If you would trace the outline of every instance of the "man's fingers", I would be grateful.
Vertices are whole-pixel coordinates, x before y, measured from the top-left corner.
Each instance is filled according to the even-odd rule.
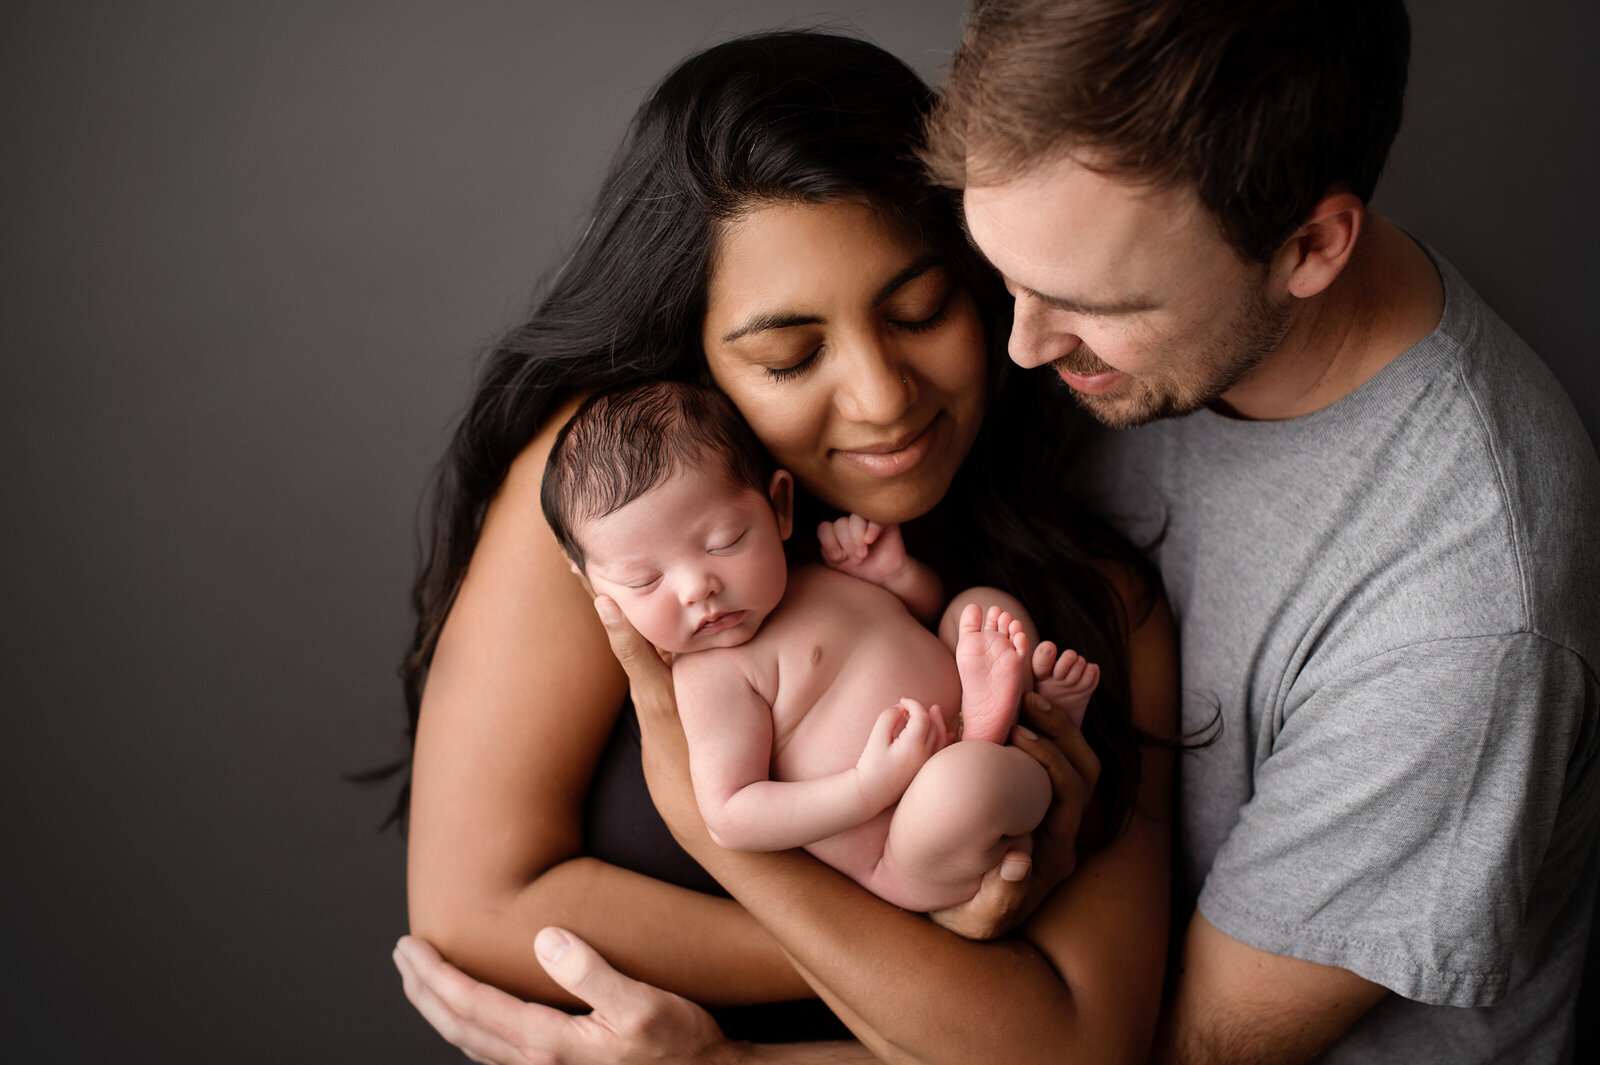
[[[518,1014],[532,1008],[494,988],[478,983],[445,962],[427,942],[406,936],[398,942],[393,957],[401,976],[406,997],[436,1031],[474,1060],[499,1065],[525,1065],[529,1060],[501,1035],[519,1019]],[[566,1017],[551,1010],[552,1021]]]
[[[602,1019],[613,1027],[619,1027],[647,1013],[651,996],[663,993],[619,973],[586,942],[564,929],[547,926],[535,938],[535,952],[542,966],[555,982],[590,1006],[597,1020]]]

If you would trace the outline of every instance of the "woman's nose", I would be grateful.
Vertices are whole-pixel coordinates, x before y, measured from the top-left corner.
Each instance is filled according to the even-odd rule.
[[[1048,306],[1035,297],[1027,294],[1018,294],[1015,300],[1013,325],[1008,344],[1008,352],[1013,362],[1027,369],[1047,365],[1076,349],[1083,342],[1061,319],[1065,313]]]
[[[889,346],[878,340],[859,345],[856,358],[846,361],[848,378],[843,384],[840,404],[841,412],[853,421],[883,425],[894,424],[915,402],[917,385],[910,370]]]

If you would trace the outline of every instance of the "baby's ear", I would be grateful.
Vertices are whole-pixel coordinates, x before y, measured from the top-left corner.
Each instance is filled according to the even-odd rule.
[[[769,486],[769,495],[777,520],[781,538],[787,540],[792,533],[794,504],[794,483],[792,475],[786,470],[779,469],[773,473]]]
[[[592,599],[596,595],[583,569],[568,555],[567,560],[570,570],[576,575]]]

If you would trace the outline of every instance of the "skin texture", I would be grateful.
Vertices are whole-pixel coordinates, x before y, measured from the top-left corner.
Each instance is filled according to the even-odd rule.
[[[441,641],[418,733],[410,875],[413,930],[476,975],[540,1002],[578,1004],[572,983],[553,980],[528,949],[539,927],[561,924],[590,943],[621,972],[705,1002],[751,1001],[820,993],[856,1028],[866,1046],[716,1048],[746,1059],[828,1060],[1046,1060],[1066,1052],[1101,1061],[1142,1061],[1155,1021],[1166,943],[1171,756],[1147,748],[1138,814],[1114,845],[1079,862],[1075,834],[1099,766],[1073,722],[1029,696],[1015,744],[1045,767],[1055,799],[1036,833],[1033,860],[1011,859],[990,873],[974,902],[937,918],[974,936],[996,936],[1032,912],[1016,937],[978,943],[891,906],[801,852],[744,854],[715,846],[697,812],[667,668],[624,622],[602,629],[538,513],[537,491],[552,426],[521,455],[486,520],[484,534]],[[862,207],[768,207],[740,218],[718,250],[706,330],[709,368],[780,463],[830,503],[885,523],[916,517],[942,496],[976,430],[982,402],[983,334],[969,300],[938,267]],[[652,792],[675,834],[744,907],[680,892],[581,856],[577,811],[624,688],[619,659],[631,669]],[[551,1015],[492,992],[435,958],[401,969],[418,1008],[453,1002],[441,1029],[488,1060],[533,1061]],[[1131,637],[1135,722],[1150,733],[1171,734],[1176,710],[1176,667],[1170,618],[1159,605]],[[690,1012],[645,1027],[665,1060],[702,1060],[673,1039],[698,1023]],[[558,1060],[653,1060],[595,1051],[592,1041]],[[759,318],[792,324],[727,339]],[[1144,590],[1122,581],[1125,599],[1143,602]],[[640,1002],[662,993],[627,984]]]
[[[684,469],[616,511],[581,523],[576,532],[586,560],[585,575],[596,592],[611,596],[642,635],[663,651],[679,654],[733,647],[749,642],[785,594],[787,570],[783,546],[792,524],[792,482],[784,470],[774,474],[768,497],[714,469]]]
[[[1003,184],[968,188],[963,198],[971,237],[1001,272],[1017,301],[1010,356],[1023,367],[1051,366],[1074,390],[1079,403],[1110,425],[1126,426],[1208,405],[1240,417],[1267,420],[1299,416],[1324,407],[1356,388],[1437,324],[1443,304],[1442,286],[1420,249],[1349,194],[1332,193],[1315,206],[1305,224],[1266,265],[1244,261],[1228,246],[1190,187],[1155,190],[1095,172],[1062,154]],[[1107,371],[1086,378],[1078,370]]]
[[[925,249],[909,247],[871,208],[849,204],[783,204],[752,210],[726,227],[716,247],[702,338],[711,378],[733,401],[781,467],[792,472],[800,486],[827,503],[887,526],[925,515],[942,497],[982,423],[985,338],[973,303]]]
[[[594,1011],[579,1018],[518,1000],[460,974],[417,939],[402,939],[395,954],[407,995],[442,1034],[480,1060],[516,1065],[526,1062],[810,1062],[1034,1060],[1144,1061],[1165,952],[1171,755],[1147,749],[1139,812],[1117,844],[1088,860],[1064,887],[1060,880],[1072,866],[1040,862],[1024,891],[1048,896],[1018,939],[984,943],[962,939],[867,895],[802,854],[740,854],[715,847],[698,818],[687,772],[687,746],[673,709],[671,675],[655,650],[634,631],[605,597],[595,601],[617,658],[629,673],[645,739],[645,766],[656,802],[680,839],[781,936],[785,951],[863,1042],[773,1046],[730,1043],[708,1027],[704,1012],[674,995],[627,979],[579,942],[552,959],[548,929],[539,938],[541,961]],[[1041,855],[1071,854],[1071,836],[1097,770],[1093,755],[1068,717],[1031,694],[1015,742],[1045,765],[1056,787],[1057,803],[1040,829]],[[1170,727],[1176,702],[1176,660],[1170,616],[1159,602],[1130,638],[1135,716],[1142,728]],[[993,872],[981,894],[990,903],[1008,894],[1001,869]],[[871,953],[852,949],[863,934],[875,935]]]
[[[540,927],[557,923],[584,937],[622,970],[709,1005],[803,998],[811,991],[770,937],[735,903],[679,889],[585,856],[580,824],[584,796],[625,694],[627,684],[592,609],[590,593],[570,569],[539,508],[539,490],[549,446],[579,400],[575,399],[524,448],[488,510],[478,545],[442,633],[428,681],[415,747],[408,868],[411,928],[471,974],[527,999],[572,1006],[577,1001],[545,973],[527,949]],[[720,307],[737,298],[741,314],[807,315],[810,323],[748,336],[737,348],[717,344],[719,375],[763,443],[830,482],[835,502],[871,517],[915,517],[943,495],[980,424],[984,372],[982,332],[973,307],[921,247],[909,245],[862,207],[764,208],[740,219],[742,281],[719,286]],[[890,475],[871,477],[835,454],[893,443],[931,428],[925,452],[889,456]],[[812,361],[803,372],[775,376],[742,355]],[[775,226],[770,240],[759,232],[765,218],[814,220],[813,227]],[[772,351],[785,338],[799,348]],[[736,326],[719,319],[719,337]]]
[[[1010,355],[1023,367],[1050,367],[1075,391],[1080,404],[1110,425],[1130,425],[1205,404],[1234,417],[1269,420],[1310,414],[1349,394],[1436,326],[1443,311],[1442,282],[1419,247],[1348,194],[1332,193],[1316,204],[1304,224],[1264,266],[1243,261],[1230,249],[1189,188],[1155,190],[1093,172],[1065,153],[1003,184],[966,189],[965,206],[972,237],[1005,277],[1017,305]],[[1167,1006],[1155,1060],[1175,1062],[1302,1062],[1326,1049],[1387,992],[1352,972],[1256,950],[1221,933],[1196,913],[1182,942],[1181,976]]]
[[[823,997],[846,1018],[868,1049],[886,1060],[935,1061],[1084,1059],[1098,1061],[1138,1061],[1146,1054],[1164,956],[1170,754],[1148,748],[1140,802],[1144,811],[1112,846],[1082,862],[1074,875],[1050,894],[1015,939],[984,943],[968,942],[861,892],[801,854],[741,854],[714,847],[700,823],[684,765],[684,743],[661,667],[650,662],[653,652],[618,619],[611,624],[613,646],[630,672],[645,734],[646,771],[654,798],[677,836],[778,939]],[[1147,729],[1170,729],[1177,689],[1170,617],[1159,607],[1134,633],[1130,647],[1136,720]],[[1051,761],[1053,775],[1092,758],[1069,722],[1030,706],[1028,722],[1059,742],[1060,763],[1029,735],[1018,734],[1018,745]],[[875,944],[869,953],[855,948],[864,940]]]

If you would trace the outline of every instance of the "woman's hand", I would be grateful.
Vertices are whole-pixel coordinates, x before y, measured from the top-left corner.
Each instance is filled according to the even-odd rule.
[[[644,774],[654,805],[680,845],[697,857],[695,846],[706,833],[690,780],[688,747],[679,718],[671,670],[659,651],[633,628],[610,597],[602,595],[593,600],[595,609],[605,629],[613,653],[627,674],[631,696],[640,726]]]
[[[985,877],[976,896],[965,902],[929,915],[944,928],[970,939],[987,940],[1006,934],[1027,919],[1049,894],[1072,873],[1076,863],[1077,832],[1100,772],[1100,763],[1071,716],[1032,692],[1023,696],[1023,719],[1029,727],[1018,726],[1013,732],[1012,743],[1038,760],[1050,776],[1054,797],[1045,817],[1033,833],[1032,857],[1012,851]]]
[[[628,978],[611,967],[588,944],[559,928],[544,928],[534,940],[535,955],[556,983],[592,1007],[592,1013],[574,1016],[549,1007],[523,1002],[490,986],[477,982],[450,965],[425,941],[408,936],[399,940],[393,956],[407,997],[441,1035],[475,1061],[505,1065],[579,1065],[609,1063],[733,1062],[740,1059],[739,1047],[727,1040],[709,1014],[689,1000]]]

